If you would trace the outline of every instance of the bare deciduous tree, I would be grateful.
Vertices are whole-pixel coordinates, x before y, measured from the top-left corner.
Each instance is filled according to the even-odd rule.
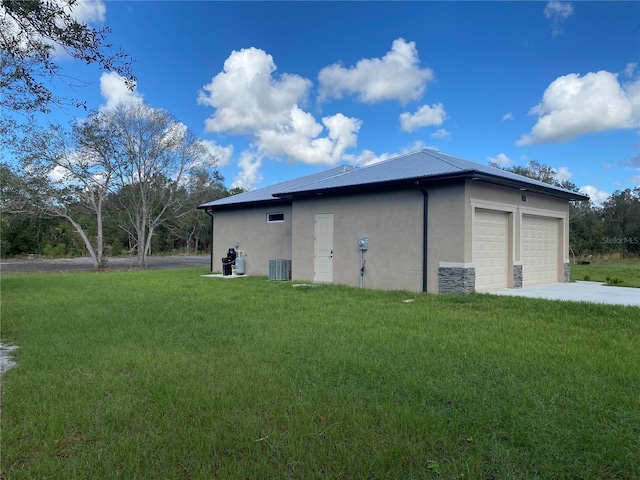
[[[97,131],[92,125],[78,122],[69,131],[58,125],[50,125],[47,130],[32,125],[17,150],[23,170],[22,175],[23,200],[28,200],[28,205],[23,205],[26,211],[38,211],[47,215],[61,217],[67,220],[81,237],[96,268],[104,266],[105,262],[103,240],[103,202],[113,186],[113,174],[109,144],[104,141],[104,132]],[[69,208],[80,206],[96,218],[97,235],[93,240],[77,217],[78,211]]]
[[[187,173],[196,166],[203,164],[214,165],[215,160],[202,141],[189,131],[185,125],[177,121],[166,111],[152,108],[140,102],[120,104],[115,110],[103,113],[103,121],[109,128],[115,154],[114,171],[120,190],[118,197],[121,203],[120,208],[126,215],[128,225],[124,226],[135,238],[137,243],[138,265],[145,266],[145,258],[150,251],[151,241],[155,230],[166,220],[169,213],[178,211],[185,198],[180,192],[181,186],[185,183]]]

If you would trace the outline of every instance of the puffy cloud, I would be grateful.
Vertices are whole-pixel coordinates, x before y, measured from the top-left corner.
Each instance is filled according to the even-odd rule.
[[[359,120],[348,118],[341,114],[323,118],[322,122],[328,131],[327,137],[316,137],[323,128],[308,114],[304,114],[298,109],[294,109],[291,116],[298,117],[298,122],[292,121],[294,128],[265,130],[255,133],[258,139],[257,143],[262,153],[271,156],[280,156],[284,155],[302,162],[315,165],[333,165],[339,162],[346,149],[351,147],[355,147],[357,143],[357,133],[361,125]]]
[[[555,179],[559,182],[567,181],[574,175],[570,172],[568,167],[560,166],[556,171]]]
[[[446,117],[446,113],[441,102],[432,106],[424,105],[418,108],[418,110],[413,114],[405,112],[400,115],[401,128],[407,132],[411,132],[417,128],[436,125],[441,125]]]
[[[106,6],[102,0],[79,0],[71,6],[67,0],[55,0],[53,1],[64,8],[62,9],[79,23],[88,25],[90,24],[101,23],[106,20]],[[67,52],[58,44],[53,44],[54,48],[53,51],[55,56],[61,58],[65,58],[69,56]]]
[[[488,157],[487,159],[491,162],[496,164],[502,167],[505,167],[510,165],[514,162],[506,155],[507,154],[501,153],[494,157]]]
[[[587,185],[580,188],[579,191],[589,196],[592,203],[596,205],[600,205],[608,199],[610,195],[606,192],[597,189],[597,187],[591,185]]]
[[[68,13],[80,23],[84,24],[105,22],[106,17],[106,6],[102,0],[79,0],[70,6],[67,1],[63,2],[59,0],[55,3],[65,6],[64,10]]]
[[[80,24],[100,23],[105,21],[106,15],[106,6],[102,0],[79,0],[71,6],[67,0],[53,0],[50,5],[55,8],[61,7],[62,11],[69,15]],[[12,19],[11,16],[5,14],[5,10],[4,6],[0,4],[0,22],[2,25],[3,34],[6,38],[7,42],[15,42],[20,48],[29,49],[29,38],[34,38],[25,33],[21,26]],[[53,49],[52,52],[53,56],[60,58],[69,57],[63,47],[45,38],[38,36],[37,39],[51,45]],[[58,17],[55,22],[62,27],[62,20]]]
[[[130,103],[141,102],[143,99],[142,95],[136,90],[131,91],[127,86],[124,78],[113,72],[108,73],[104,72],[100,78],[100,88],[101,94],[106,101],[106,103],[100,108],[104,110],[113,110],[118,104],[123,103],[127,104]]]
[[[436,146],[425,144],[422,140],[418,140],[402,148],[400,153],[403,154],[407,153],[411,153],[419,150],[426,149],[437,151],[441,150]]]
[[[216,165],[219,168],[227,165],[230,163],[233,153],[234,148],[233,145],[226,146],[222,146],[215,142],[211,140],[203,140],[203,144],[206,148],[210,154],[214,156],[217,162]]]
[[[217,74],[199,93],[198,103],[216,108],[216,112],[206,122],[206,130],[213,132],[224,132],[236,134],[248,134],[265,129],[276,129],[283,125],[289,125],[292,109],[306,100],[312,82],[297,75],[283,74],[278,80],[272,76],[277,69],[272,57],[262,50],[253,47],[237,51],[233,51],[224,64],[223,71]]]
[[[544,14],[551,22],[553,30],[553,36],[561,33],[561,26],[573,13],[573,7],[570,2],[566,2],[551,0],[545,5]]]
[[[255,184],[257,178],[256,171],[261,165],[262,157],[286,157],[290,160],[317,165],[332,165],[338,162],[346,149],[357,146],[357,134],[361,125],[360,121],[340,114],[324,117],[321,124],[300,106],[306,103],[311,82],[297,75],[285,74],[275,78],[276,66],[271,55],[257,48],[250,48],[239,51],[233,51],[225,62],[223,71],[217,74],[199,93],[198,103],[213,107],[215,111],[205,124],[207,131],[243,135],[250,137],[260,157],[258,161],[247,153],[239,163],[243,178],[236,180],[244,185]]]
[[[428,68],[421,68],[417,50],[414,42],[407,42],[401,38],[397,38],[392,44],[392,48],[383,58],[360,59],[354,67],[346,68],[339,64],[335,64],[324,68],[320,72],[318,78],[320,84],[319,91],[320,102],[332,98],[341,98],[346,94],[356,94],[358,100],[364,103],[376,103],[388,100],[398,100],[404,104],[413,100],[419,100],[425,91],[427,82],[434,79],[433,71]]]
[[[241,155],[238,164],[240,171],[236,176],[232,184],[232,188],[242,188],[246,190],[250,190],[254,189],[256,185],[260,183],[263,179],[260,169],[262,165],[262,157],[249,150],[245,150]]]
[[[418,140],[402,148],[397,152],[386,152],[379,155],[376,154],[372,151],[364,149],[358,156],[348,154],[344,155],[343,160],[353,165],[366,166],[380,162],[403,154],[410,153],[423,149],[429,149],[437,151],[439,147],[427,145],[422,141]]]
[[[503,121],[509,120],[513,120],[514,118],[513,114],[511,112],[507,112],[509,113],[504,114],[502,118]]]
[[[451,136],[450,132],[445,129],[439,129],[431,135],[431,137],[443,139],[449,139]]]
[[[559,77],[550,84],[544,92],[542,102],[531,109],[529,113],[537,115],[538,120],[529,134],[524,134],[515,145],[527,145],[568,141],[584,134],[609,130],[636,127],[640,119],[640,104],[638,100],[640,93],[640,80],[622,86],[618,81],[617,75],[606,71],[600,71],[596,73],[591,72],[582,77],[578,74],[571,74]]]
[[[342,158],[346,163],[359,166],[365,166],[373,164],[389,158],[389,154],[385,153],[378,155],[374,152],[370,150],[366,149],[361,151],[358,155],[347,154]]]
[[[624,72],[627,77],[632,77],[635,73],[639,64],[636,62],[631,62],[633,63],[628,63],[625,68]]]

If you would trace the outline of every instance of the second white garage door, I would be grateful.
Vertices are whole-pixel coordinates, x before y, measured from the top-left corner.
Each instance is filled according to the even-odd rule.
[[[554,218],[524,215],[522,219],[522,245],[521,257],[523,268],[523,285],[531,285],[558,282],[558,238],[559,220]]]
[[[473,262],[475,267],[476,283],[476,291],[484,291],[498,289],[507,287],[507,265],[508,245],[507,238],[508,226],[506,213],[493,211],[475,210],[473,229]]]

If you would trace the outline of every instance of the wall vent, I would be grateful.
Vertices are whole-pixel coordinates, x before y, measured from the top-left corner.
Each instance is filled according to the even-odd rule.
[[[272,260],[269,260],[269,267],[268,280],[284,280],[286,281],[291,280],[291,260],[281,259],[276,259]]]

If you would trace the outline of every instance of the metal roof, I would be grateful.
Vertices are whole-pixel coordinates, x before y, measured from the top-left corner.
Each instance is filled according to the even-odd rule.
[[[395,157],[364,167],[352,170],[344,174],[301,184],[274,192],[275,196],[282,197],[333,191],[366,189],[389,185],[409,184],[417,181],[426,182],[447,178],[470,178],[547,193],[574,200],[587,200],[588,196],[496,168],[480,164],[434,150],[424,149],[419,151]]]
[[[248,204],[254,204],[258,202],[271,202],[281,200],[273,195],[280,191],[294,189],[303,185],[319,181],[343,174],[354,169],[354,167],[348,166],[340,166],[328,170],[305,176],[258,189],[230,196],[214,201],[202,204],[197,208],[202,209],[230,206],[238,206]]]
[[[450,179],[471,179],[516,188],[548,194],[569,200],[587,200],[588,196],[490,166],[480,164],[434,150],[425,149],[399,156],[360,168],[341,166],[325,171],[291,180],[200,205],[200,209],[232,208],[253,205],[260,203],[285,202],[296,196],[300,196],[324,193],[347,193],[391,186],[410,185],[416,182],[423,184]]]

